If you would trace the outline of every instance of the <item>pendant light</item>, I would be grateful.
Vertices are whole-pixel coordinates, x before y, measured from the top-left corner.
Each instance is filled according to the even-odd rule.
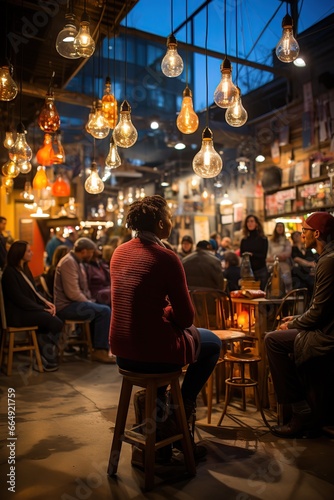
[[[10,131],[6,131],[5,134],[5,138],[3,144],[3,146],[7,149],[9,149],[14,145],[15,141],[13,134],[14,133]]]
[[[12,66],[2,66],[0,69],[0,101],[12,101],[17,96],[18,90],[17,84],[15,82],[12,77]]]
[[[182,73],[184,66],[183,61],[181,57],[177,51],[177,42],[175,37],[173,33],[173,0],[171,0],[171,34],[167,39],[167,50],[166,54],[163,59],[161,64],[161,68],[164,75],[171,78],[178,77]]]
[[[237,89],[232,81],[232,67],[229,59],[225,56],[223,63],[221,65],[221,80],[216,89],[214,93],[214,100],[217,105],[222,108],[227,108],[234,104],[237,96]]]
[[[30,147],[26,141],[26,132],[23,124],[21,122],[17,127],[17,134],[16,139],[14,144],[9,151],[9,158],[17,163],[20,161],[29,161],[32,157],[32,151]]]
[[[26,181],[24,185],[24,191],[20,193],[20,198],[24,200],[29,202],[33,202],[34,200],[34,195],[32,191],[32,186],[30,181]]]
[[[54,133],[59,129],[60,125],[60,117],[56,108],[54,100],[54,94],[50,88],[46,96],[44,104],[40,112],[38,119],[38,123],[41,130],[47,133]]]
[[[208,128],[209,117],[208,94],[208,57],[207,53],[208,31],[208,4],[206,4],[206,28],[205,47],[206,69],[206,117],[207,125],[202,134],[202,145],[200,151],[195,156],[192,163],[193,170],[199,177],[206,178],[211,178],[217,176],[222,169],[222,160],[219,154],[215,151],[213,143],[213,136],[212,131]]]
[[[91,133],[90,132],[91,123],[96,112],[96,101],[94,100],[92,104],[91,112],[89,114],[87,122],[85,126],[85,129],[87,133]]]
[[[110,128],[102,112],[102,101],[98,99],[97,103],[96,110],[89,123],[89,132],[94,138],[98,139],[102,139],[108,136]]]
[[[293,35],[293,21],[291,16],[287,13],[283,19],[282,24],[283,31],[282,36],[278,43],[276,47],[276,55],[279,60],[286,63],[292,62],[298,57],[299,53],[299,45]],[[287,11],[288,9],[288,1],[287,3]]]
[[[17,177],[20,173],[20,169],[17,163],[14,161],[10,159],[2,166],[2,172],[3,176],[11,178],[13,178]]]
[[[68,10],[65,15],[66,22],[64,27],[59,33],[56,40],[56,49],[59,54],[63,57],[69,59],[76,59],[81,57],[76,51],[74,45],[74,41],[77,35],[78,35],[78,31],[75,25],[75,16],[73,10],[72,0],[68,0]]]
[[[133,125],[131,119],[131,108],[128,101],[124,100],[121,106],[120,111],[120,118],[118,123],[113,132],[113,137],[115,142],[118,147],[128,148],[134,145],[137,140],[138,136],[137,130]]]
[[[97,164],[94,160],[92,163],[90,175],[89,176],[86,180],[84,186],[86,191],[91,194],[97,194],[101,193],[104,189],[104,184],[102,180],[99,176],[97,168]]]
[[[36,159],[38,164],[44,166],[50,166],[53,164],[54,152],[52,144],[52,136],[47,133],[44,135],[44,139],[43,146],[37,151],[36,155]]]
[[[116,125],[118,117],[117,105],[117,101],[114,96],[111,92],[111,81],[109,77],[107,77],[106,80],[104,94],[102,98],[102,113],[106,122],[111,129],[114,129]]]
[[[46,175],[45,168],[46,167],[41,165],[37,167],[37,171],[33,179],[33,189],[37,190],[41,190],[46,188],[49,184],[48,179]]]
[[[106,158],[105,163],[106,167],[110,169],[114,169],[118,168],[121,164],[121,159],[118,152],[113,136],[111,136],[110,141],[110,145],[109,152]]]
[[[52,160],[52,164],[61,164],[65,163],[65,154],[64,149],[61,142],[61,133],[59,129],[55,134],[54,136],[52,148],[53,152]]]
[[[243,106],[241,98],[241,93],[240,88],[236,85],[236,89],[237,91],[235,100],[233,104],[226,109],[225,116],[226,122],[233,127],[239,127],[245,124],[248,118],[248,114]],[[236,73],[236,83],[238,82],[238,32],[239,34],[238,27],[238,16],[237,3],[235,10],[236,14],[236,57],[237,61],[236,68],[237,68]]]
[[[84,2],[84,9],[83,13],[81,17],[80,26],[78,34],[73,42],[74,48],[78,56],[81,57],[88,58],[92,56],[95,50],[95,43],[93,39],[90,34],[90,19],[86,11],[86,0]]]
[[[56,197],[69,197],[71,193],[71,191],[70,184],[66,176],[60,173],[57,176],[56,180],[53,184],[51,190],[52,195]]]
[[[29,173],[32,169],[32,165],[30,161],[19,161],[17,164],[20,170],[20,173],[25,174]]]
[[[188,49],[187,47],[186,56],[186,87],[183,93],[183,98],[181,106],[181,110],[177,118],[176,123],[178,129],[184,134],[190,134],[195,132],[198,128],[199,123],[199,119],[193,108],[192,93],[188,86]],[[186,44],[188,44],[188,22],[186,25]],[[188,19],[188,0],[186,0],[186,19]]]

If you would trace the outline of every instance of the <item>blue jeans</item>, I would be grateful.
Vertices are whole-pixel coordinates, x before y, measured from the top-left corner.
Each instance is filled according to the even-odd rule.
[[[184,378],[181,390],[184,401],[189,400],[195,403],[197,396],[211,374],[215,367],[219,357],[221,349],[221,341],[214,333],[207,329],[199,328],[201,349],[197,361],[189,365]],[[182,368],[180,365],[169,363],[144,363],[117,357],[117,363],[120,368],[131,371],[142,373],[166,373],[178,370]]]
[[[68,306],[57,312],[57,316],[62,320],[91,320],[91,325],[92,341],[94,349],[102,349],[109,350],[109,330],[111,311],[110,306],[99,304],[92,302],[73,302]]]

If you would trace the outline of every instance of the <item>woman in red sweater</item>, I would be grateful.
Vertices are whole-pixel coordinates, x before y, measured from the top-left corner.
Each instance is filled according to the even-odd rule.
[[[142,373],[160,373],[178,370],[189,362],[183,344],[179,341],[180,330],[192,326],[194,313],[188,290],[183,266],[177,254],[165,247],[161,240],[169,237],[172,228],[171,213],[166,201],[161,196],[155,195],[136,201],[130,207],[126,222],[129,229],[136,231],[136,237],[116,248],[110,263],[112,299],[112,314],[110,330],[110,343],[112,351],[117,357],[117,363],[121,368]],[[196,397],[214,369],[220,353],[221,341],[213,332],[205,329],[199,329],[200,341],[200,351],[196,362],[189,364],[182,386],[182,392],[187,418],[195,411]]]

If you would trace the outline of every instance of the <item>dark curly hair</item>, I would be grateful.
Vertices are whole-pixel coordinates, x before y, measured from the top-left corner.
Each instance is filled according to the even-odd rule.
[[[126,220],[126,224],[129,229],[136,231],[146,231],[155,232],[156,224],[165,216],[168,206],[165,199],[158,195],[147,196],[140,200],[133,202],[130,206]]]

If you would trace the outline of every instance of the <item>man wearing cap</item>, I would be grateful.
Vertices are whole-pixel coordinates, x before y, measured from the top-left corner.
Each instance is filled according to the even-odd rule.
[[[178,254],[181,259],[181,260],[189,255],[193,252],[193,240],[191,236],[189,235],[184,235],[181,241],[181,248],[179,253],[178,251]]]
[[[314,290],[309,309],[301,315],[295,317],[291,316],[285,318],[277,331],[268,333],[265,338],[265,342],[270,369],[274,385],[278,403],[292,405],[292,417],[289,423],[272,427],[272,433],[280,437],[291,438],[302,436],[315,429],[319,424],[306,399],[306,395],[301,376],[308,369],[310,361],[318,357],[325,363],[328,358],[334,356],[334,217],[326,212],[317,212],[310,215],[303,223],[302,238],[307,249],[314,248],[320,256],[316,266]],[[332,398],[331,393],[327,397]]]
[[[54,300],[56,307],[58,317],[64,321],[67,319],[72,320],[91,320],[92,341],[94,349],[92,356],[92,360],[106,363],[113,363],[115,359],[108,355],[109,347],[109,339],[108,341],[111,311],[109,306],[95,303],[92,299],[88,286],[86,272],[83,264],[91,259],[97,247],[91,239],[83,237],[75,241],[73,250],[63,257],[58,264],[56,270],[54,284]]]

